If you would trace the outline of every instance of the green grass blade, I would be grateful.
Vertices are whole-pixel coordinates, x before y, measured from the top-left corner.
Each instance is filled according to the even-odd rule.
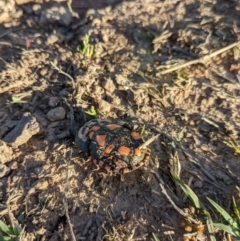
[[[13,229],[13,233],[15,236],[19,236],[20,235],[19,231],[15,226]]]
[[[212,200],[211,199],[207,197],[208,200],[215,208],[222,216],[230,225],[236,229],[239,229],[240,231],[240,227],[236,221],[225,211],[222,207]]]
[[[82,53],[85,57],[86,51],[86,46],[84,45],[82,52]]]
[[[186,127],[184,127],[178,134],[177,132],[177,137],[176,138],[177,142],[180,142],[183,137],[184,133],[186,129]]]
[[[90,49],[90,57],[92,57],[94,53],[94,46],[91,46]]]
[[[90,47],[88,46],[86,55],[87,57],[91,57],[90,54]]]
[[[213,224],[212,220],[209,213],[208,212],[204,214],[206,214],[206,225],[208,232],[208,236],[209,234],[210,241],[216,241],[216,239],[214,235]]]
[[[174,137],[172,143],[171,141],[171,145],[175,148],[176,148],[177,144],[182,140],[184,132],[185,132],[186,128],[187,127],[185,127],[181,129],[180,132],[177,133],[176,137]]]
[[[142,137],[144,135],[145,129],[145,124],[141,127],[139,135],[140,134]]]
[[[152,234],[155,241],[160,241],[160,240],[153,232]]]
[[[185,184],[188,194],[189,197],[192,201],[195,207],[198,209],[204,208],[203,205],[197,196],[190,187]]]
[[[98,118],[97,112],[96,111],[94,107],[95,106],[91,106],[91,109],[84,112],[87,114],[91,116],[96,119]]]
[[[233,198],[233,207],[234,211],[237,221],[237,222],[240,227],[240,217],[239,210],[236,203],[234,196]]]
[[[11,229],[2,221],[0,219],[0,227],[1,231],[5,232],[4,233],[12,235],[13,233]]]
[[[235,237],[240,238],[240,230],[238,229],[236,229],[228,225],[227,225],[220,223],[213,223],[213,224],[215,227],[220,229],[224,231],[229,233]]]
[[[0,241],[16,241],[16,239],[14,238],[3,236],[1,238],[0,236]]]
[[[175,174],[171,173],[175,181],[178,183],[185,194],[192,202],[197,209],[204,209],[204,206],[199,199],[192,189],[187,185],[182,182]]]
[[[15,103],[20,103],[21,101],[21,99],[16,96],[13,95],[12,97],[12,101]]]

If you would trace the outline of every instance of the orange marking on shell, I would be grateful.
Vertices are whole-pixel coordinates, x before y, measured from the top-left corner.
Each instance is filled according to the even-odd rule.
[[[115,124],[110,124],[106,126],[108,129],[112,130],[120,128],[122,126]]]
[[[132,132],[131,135],[134,140],[140,140],[142,138],[140,134],[136,132]]]
[[[103,147],[105,145],[106,135],[97,135],[96,137],[96,141],[99,146]]]
[[[94,136],[94,131],[91,131],[88,135],[91,140],[92,140],[93,134]]]
[[[120,148],[119,146],[118,152],[120,155],[124,155],[125,156],[130,155],[128,154],[132,151],[131,150],[130,148],[125,146],[121,146]]]
[[[100,126],[93,126],[90,130],[90,131],[94,131],[94,132],[100,129]]]
[[[135,154],[135,156],[139,157],[141,154],[141,150],[137,148],[137,149],[134,150]]]
[[[109,155],[114,148],[115,147],[112,143],[111,145],[107,146],[104,153],[105,155]]]

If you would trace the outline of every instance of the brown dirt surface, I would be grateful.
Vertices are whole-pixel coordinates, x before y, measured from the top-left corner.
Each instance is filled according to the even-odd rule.
[[[165,70],[203,57],[239,41],[240,37],[240,0],[211,0],[207,1],[187,0],[103,0],[99,1],[87,0],[58,1],[32,0],[2,0],[0,4],[0,189],[0,219],[10,227],[17,227],[21,233],[20,240],[47,240],[51,241],[64,240],[109,241],[154,240],[154,234],[161,240],[210,240],[207,230],[200,232],[194,227],[190,233],[180,226],[184,219],[173,205],[184,211],[190,204],[172,178],[170,171],[179,175],[182,181],[190,186],[211,213],[214,220],[218,215],[205,197],[210,197],[227,209],[230,205],[235,186],[240,185],[240,157],[225,143],[231,140],[240,141],[240,44],[191,65],[163,74]],[[91,117],[84,114],[91,106],[95,107],[100,118],[130,121],[136,126],[145,126],[144,141],[160,133],[158,138],[150,144],[151,158],[148,164],[133,172],[122,176],[109,174],[98,168],[79,151],[74,143],[73,135]],[[82,50],[88,35],[89,39],[88,47],[93,46],[93,54],[85,55]],[[216,240],[227,240],[226,235],[214,228]],[[168,199],[164,193],[163,186],[169,197]],[[183,135],[178,137],[182,129]]]

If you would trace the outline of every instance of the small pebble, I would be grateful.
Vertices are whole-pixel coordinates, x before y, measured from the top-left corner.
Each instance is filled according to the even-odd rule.
[[[198,181],[194,182],[193,186],[196,188],[202,188],[203,184],[203,182],[201,181]]]
[[[58,97],[53,97],[55,96],[49,98],[48,106],[49,105],[51,107],[56,107],[58,103],[59,100]]]
[[[54,121],[61,120],[65,118],[66,112],[64,108],[62,107],[59,107],[55,108],[51,110],[47,113],[47,117],[50,121]]]

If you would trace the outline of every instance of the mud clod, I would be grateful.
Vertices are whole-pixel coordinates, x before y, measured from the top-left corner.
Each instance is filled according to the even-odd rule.
[[[25,143],[27,143],[30,138],[40,132],[40,126],[35,117],[34,117],[29,113],[24,113],[21,119],[18,123],[17,126],[4,137],[3,140],[4,141],[8,143],[13,147],[17,147],[22,145]]]
[[[47,117],[50,121],[54,122],[55,121],[61,120],[65,118],[66,112],[64,108],[62,107],[58,107],[56,108],[55,108],[51,110],[47,113]]]

